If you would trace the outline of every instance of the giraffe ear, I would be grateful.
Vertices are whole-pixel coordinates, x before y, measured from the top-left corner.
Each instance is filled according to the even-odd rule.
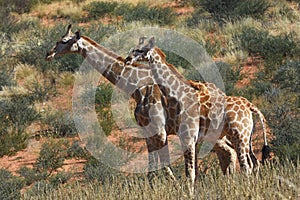
[[[149,44],[149,48],[153,48],[155,45],[155,38],[153,37],[151,37],[148,42]]]
[[[81,35],[80,30],[79,30],[75,32],[75,36],[78,41],[81,37]]]
[[[72,24],[69,24],[67,28],[67,34],[70,34],[71,32],[71,30]]]

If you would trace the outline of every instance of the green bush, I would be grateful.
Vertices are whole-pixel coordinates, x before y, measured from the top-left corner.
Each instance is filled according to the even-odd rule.
[[[4,155],[11,155],[27,146],[27,139],[28,137],[25,131],[26,128],[39,118],[39,114],[33,106],[34,102],[32,97],[28,96],[23,96],[11,94],[13,95],[9,98],[0,98],[0,140],[1,138],[0,147],[1,151],[0,152],[0,158]]]
[[[123,14],[124,20],[129,22],[134,21],[145,21],[162,25],[168,25],[172,24],[175,20],[175,13],[172,9],[168,7],[164,8],[160,7],[150,7],[144,4],[139,4],[130,10],[129,10]]]
[[[30,185],[35,182],[43,180],[46,180],[47,176],[48,178],[48,173],[43,171],[38,171],[34,168],[22,167],[17,171],[22,177],[24,177],[26,185]]]
[[[82,148],[79,143],[81,142],[79,141],[74,141],[71,146],[67,151],[68,157],[71,158],[82,159],[86,159],[90,157],[90,153],[85,149]]]
[[[115,122],[112,115],[111,106],[111,99],[113,91],[113,86],[110,84],[102,83],[104,84],[100,84],[97,88],[95,96],[95,104],[96,110],[98,117],[99,122],[102,128],[106,135],[109,135],[113,129],[115,125]]]
[[[20,199],[21,197],[21,190],[24,185],[24,183],[23,179],[20,178],[12,175],[11,172],[7,171],[3,169],[0,169],[0,199],[7,200],[11,200]]]
[[[300,128],[299,105],[297,101],[297,97],[299,98],[299,92],[297,96],[293,93],[279,89],[273,88],[265,93],[265,105],[263,106],[266,119],[273,132],[275,136],[275,140],[272,141],[274,148],[275,155],[278,156],[281,161],[285,161],[287,159],[296,163],[299,159],[300,145],[300,137],[299,132]]]
[[[71,173],[63,172],[58,172],[58,173],[50,177],[49,178],[49,182],[52,186],[56,188],[57,187],[62,184],[68,183],[66,182],[71,178],[72,174]]]
[[[96,180],[101,182],[105,182],[110,180],[117,175],[117,171],[109,167],[93,157],[90,157],[90,158],[86,163],[84,167],[84,175],[86,180],[88,181],[92,181]]]
[[[276,71],[273,80],[272,78],[272,82],[282,89],[286,89],[292,92],[297,92],[299,96],[300,90],[300,61],[291,61],[279,67],[277,71]]]
[[[114,16],[123,16],[124,20],[129,22],[134,21],[145,21],[155,23],[162,25],[171,24],[175,21],[175,12],[169,7],[165,8],[159,7],[150,7],[144,4],[140,3],[135,6],[125,3],[121,3],[119,4],[115,2],[92,2],[83,9],[89,12],[89,18],[97,18],[107,16],[113,17]]]
[[[49,141],[43,144],[38,158],[35,164],[35,166],[37,170],[45,172],[45,171],[49,171],[50,173],[59,168],[62,167],[63,163],[67,156],[67,150],[69,147],[68,141],[64,140],[49,140]]]
[[[12,78],[12,74],[9,69],[3,68],[5,69],[0,69],[0,91],[1,91],[3,86],[10,86],[14,85],[14,82]]]
[[[268,31],[261,30],[257,30],[253,28],[245,28],[239,36],[238,36],[241,42],[241,47],[245,50],[249,52],[253,56],[259,56],[263,58],[266,62],[268,66],[264,70],[274,71],[273,66],[277,66],[283,63],[287,56],[289,57],[293,57],[293,51],[296,47],[296,43],[293,40],[292,35],[285,35],[273,36],[268,33]]]
[[[267,0],[245,0],[241,1],[237,0],[219,0],[215,1],[205,0],[191,0],[192,5],[196,8],[194,13],[192,15],[188,20],[188,25],[196,25],[200,22],[203,17],[209,18],[211,17],[218,22],[224,22],[238,19],[244,17],[251,17],[255,18],[263,16],[267,9],[271,7],[271,3]]]
[[[17,152],[27,147],[28,135],[25,133],[8,132],[2,131],[0,137],[0,147],[1,151],[0,152],[0,157],[2,157],[5,155],[13,155]]]
[[[34,98],[32,96],[20,95],[11,94],[11,98],[1,98],[0,101],[0,122],[1,126],[0,130],[7,129],[8,127],[12,127],[17,133],[22,133],[25,129],[27,127],[33,122],[37,119],[39,118],[39,114],[33,106],[34,102]]]
[[[92,18],[96,19],[100,17],[103,17],[107,15],[111,15],[115,8],[117,7],[118,3],[116,2],[107,2],[95,1],[88,4],[88,5],[84,7],[84,10],[89,12],[89,17]]]
[[[77,134],[77,130],[74,123],[72,113],[67,111],[54,111],[48,110],[43,114],[41,119],[44,124],[48,125],[49,128],[52,135],[52,136],[57,137],[69,137],[76,136]]]

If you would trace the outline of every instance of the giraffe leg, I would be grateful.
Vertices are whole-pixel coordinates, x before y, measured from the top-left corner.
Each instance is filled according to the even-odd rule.
[[[253,151],[252,144],[252,133],[250,136],[249,142],[250,140],[249,144],[250,142],[249,146],[250,150],[250,157],[253,164],[253,170],[254,172],[258,172],[259,170],[260,164]]]
[[[148,179],[150,182],[150,184],[152,180],[156,175],[156,174],[158,167],[158,153],[156,152],[156,148],[155,146],[152,138],[146,138],[146,142],[148,151],[148,168],[149,166],[148,172],[148,176],[147,174]]]
[[[182,147],[184,152],[185,168],[186,177],[189,179],[188,183],[189,193],[192,198],[194,195],[194,186],[196,178],[197,171],[197,167],[196,148],[196,141],[193,141],[194,138],[190,138],[189,134],[182,134],[181,133],[180,138],[182,145]]]
[[[248,174],[251,174],[251,169],[252,162],[249,153],[249,143],[245,143],[242,141],[241,141],[237,144],[237,150],[238,158],[240,165],[241,169],[245,171],[247,175]]]
[[[214,147],[215,151],[216,151],[220,164],[222,170],[224,175],[232,174],[236,172],[236,166],[237,154],[234,149],[230,146],[230,141],[225,137],[221,138],[223,139],[219,139]]]
[[[161,166],[163,166],[164,173],[166,174],[167,178],[169,178],[173,181],[176,181],[176,179],[170,166],[171,165],[169,151],[168,145],[168,141],[166,139],[166,142],[161,144],[161,149],[158,150],[159,157],[161,164]]]

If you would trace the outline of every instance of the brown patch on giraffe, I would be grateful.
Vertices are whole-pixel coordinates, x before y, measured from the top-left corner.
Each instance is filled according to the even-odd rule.
[[[226,113],[228,114],[226,115],[228,120],[229,121],[230,121],[234,120],[235,116],[235,113],[231,111]]]
[[[161,92],[158,86],[156,84],[155,86],[157,87],[154,87],[153,92],[154,93],[152,93],[154,98],[156,99],[160,99],[161,95]]]
[[[166,81],[167,79],[168,84],[169,82],[169,76],[170,76],[169,72],[165,72],[164,74],[163,72],[163,77]]]
[[[128,78],[130,75],[130,71],[131,73],[132,69],[128,67],[124,67],[123,70],[122,75],[124,78]]]
[[[149,76],[149,73],[146,71],[145,71],[141,70],[143,71],[138,71],[138,77],[141,79]]]
[[[136,70],[133,70],[129,78],[128,77],[128,81],[132,83],[136,83],[138,81],[138,77],[137,72]]]
[[[239,110],[239,106],[235,105],[234,104],[233,110],[236,112]]]
[[[248,155],[249,151],[249,148],[247,147],[245,147],[245,151]]]
[[[120,66],[120,64],[116,62],[114,64],[113,62],[111,69],[115,74],[116,75],[118,75],[119,76],[123,70],[124,67],[122,66]]]
[[[175,80],[174,78],[170,78],[169,80],[169,84],[172,85],[174,84]]]
[[[244,124],[248,124],[249,122],[248,118],[246,118],[242,120],[243,125]]]

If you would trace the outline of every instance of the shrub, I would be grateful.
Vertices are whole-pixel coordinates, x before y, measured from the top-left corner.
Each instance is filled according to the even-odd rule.
[[[77,135],[77,130],[74,123],[72,113],[67,111],[53,111],[49,110],[45,112],[41,119],[44,124],[48,125],[51,133],[54,137],[63,137],[67,136],[68,137]]]
[[[84,175],[86,179],[86,180],[91,181],[97,180],[98,181],[103,182],[111,180],[113,177],[117,175],[117,172],[111,168],[101,162],[93,157],[90,157],[90,158],[86,163],[84,167]]]
[[[69,146],[68,142],[65,140],[49,140],[49,141],[43,144],[38,158],[35,164],[36,169],[40,171],[47,171],[51,172],[58,169],[58,168],[62,167],[64,161],[67,156],[67,150]]]
[[[28,135],[25,133],[8,132],[4,131],[1,131],[0,140],[0,149],[1,149],[0,153],[0,157],[2,157],[5,155],[13,155],[17,152],[27,147]]]
[[[165,8],[159,7],[150,7],[144,4],[140,3],[135,6],[125,3],[121,3],[119,4],[115,2],[92,2],[83,9],[89,12],[89,18],[97,18],[107,16],[123,16],[124,20],[129,22],[134,21],[144,21],[156,23],[161,24],[159,25],[172,24],[175,20],[175,12],[169,7]]]
[[[111,99],[113,91],[113,87],[111,84],[103,83],[104,84],[100,84],[97,88],[95,96],[95,103],[96,111],[98,115],[99,122],[102,128],[106,135],[109,135],[113,129],[115,125],[115,121],[114,121],[111,109]]]
[[[175,13],[172,9],[168,7],[164,8],[160,7],[150,7],[150,9],[147,5],[143,4],[138,4],[138,5],[134,7],[130,10],[123,14],[124,20],[129,22],[134,21],[146,21],[159,24],[162,25],[172,24],[174,22],[175,18]]]
[[[2,126],[1,129],[9,127],[13,127],[13,131],[14,130],[18,133],[22,133],[25,129],[28,126],[39,117],[39,114],[33,106],[34,102],[32,96],[28,96],[14,95],[12,94],[11,98],[5,98],[0,99],[0,122]]]
[[[1,158],[4,155],[11,155],[27,146],[27,135],[24,130],[32,123],[39,118],[39,114],[33,106],[33,98],[29,96],[22,96],[11,94],[13,96],[6,98],[0,98],[0,140],[1,138],[0,147],[1,148],[0,155]]]
[[[5,68],[4,69],[0,69],[0,91],[1,91],[3,86],[10,86],[14,85],[14,82],[12,78],[12,75],[9,69]]]
[[[58,187],[59,185],[67,183],[67,182],[71,177],[72,174],[71,173],[63,172],[58,172],[58,173],[50,177],[49,180],[50,184],[54,187]]]
[[[95,1],[88,4],[88,5],[84,7],[84,10],[89,12],[89,17],[92,18],[97,19],[95,18],[103,17],[109,14],[113,14],[112,13],[117,6],[119,4],[116,2],[107,2]]]
[[[242,17],[253,17],[255,18],[263,16],[267,9],[271,7],[271,3],[267,0],[245,0],[241,1],[237,0],[220,0],[216,1],[202,0],[201,1],[195,0],[191,0],[192,4],[196,9],[191,18],[188,19],[188,25],[197,25],[203,16],[213,17],[216,21],[220,22],[224,22],[238,19]],[[210,15],[210,16],[206,14],[207,11]]]
[[[272,82],[282,89],[286,89],[292,92],[298,92],[299,95],[300,91],[300,61],[290,61],[292,62],[287,62],[287,63],[279,67],[277,71],[276,71],[273,80],[272,78]]]
[[[272,36],[266,31],[257,30],[253,28],[245,28],[239,36],[238,36],[241,42],[241,47],[249,52],[253,56],[260,56],[265,60],[268,65],[265,69],[271,71],[275,70],[271,66],[277,66],[283,62],[287,56],[293,57],[293,51],[296,47],[296,43],[293,40],[291,35],[286,35]]]
[[[280,89],[273,88],[265,93],[265,105],[263,106],[265,115],[267,119],[269,125],[272,129],[276,139],[272,142],[274,146],[275,155],[277,155],[281,161],[285,161],[287,159],[296,163],[299,159],[300,143],[299,128],[300,130],[299,106],[297,99],[294,94]],[[299,99],[299,93],[298,96]]]
[[[26,185],[30,185],[35,182],[39,181],[44,180],[48,177],[48,173],[46,172],[41,172],[36,170],[35,168],[21,167],[17,172],[23,177],[24,177]]]
[[[21,197],[21,190],[24,185],[24,183],[23,179],[20,178],[12,175],[11,172],[4,170],[5,169],[0,169],[0,199],[11,200],[20,199]]]
[[[74,141],[71,146],[67,151],[68,157],[72,158],[81,159],[86,159],[90,157],[90,153],[85,149],[82,148],[79,143],[81,142],[79,141]]]

